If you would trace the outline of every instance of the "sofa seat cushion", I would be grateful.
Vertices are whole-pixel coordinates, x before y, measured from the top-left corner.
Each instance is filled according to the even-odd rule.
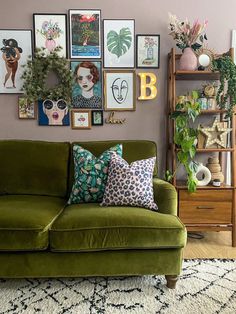
[[[14,250],[42,250],[48,248],[48,230],[51,224],[63,208],[66,202],[64,199],[54,197],[42,196],[20,195],[10,195],[6,196],[0,196],[0,251],[5,250],[9,251]]]
[[[180,248],[185,246],[186,240],[186,233],[185,228],[178,218],[174,216],[151,211],[144,208],[136,207],[101,207],[96,203],[76,204],[67,206],[55,221],[51,227],[50,232],[50,249],[53,251],[90,251],[125,249],[143,249],[166,248]]]

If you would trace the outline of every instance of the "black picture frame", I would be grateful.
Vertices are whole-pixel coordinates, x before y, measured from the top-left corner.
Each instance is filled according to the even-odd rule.
[[[31,29],[0,29],[0,50],[1,54],[0,59],[0,82],[1,80],[0,89],[0,94],[24,94],[24,91],[22,89],[23,85],[23,81],[21,77],[24,71],[23,65],[26,65],[28,60],[32,59],[33,49],[33,38]],[[7,79],[6,74],[7,74],[6,70],[7,56],[7,51],[9,45],[12,48],[17,48],[16,56],[17,58],[17,65],[15,69],[11,68],[10,74]],[[11,39],[12,43],[9,43]]]
[[[91,121],[93,126],[102,126],[104,124],[103,117],[103,110],[92,110],[91,113]],[[100,124],[99,122],[96,122],[95,115],[98,114],[99,114],[101,118],[100,118],[101,120]]]
[[[135,19],[103,19],[103,66],[105,69],[112,68],[117,68],[117,69],[121,68],[126,69],[134,69],[135,67],[135,48],[136,44],[135,29]],[[132,36],[133,40],[132,50],[133,50],[131,54],[132,58],[132,64],[128,66],[126,64],[122,63],[112,64],[108,64],[107,59],[105,46],[106,44],[106,40],[105,36],[106,28],[105,26],[106,22],[110,22],[113,21],[120,21],[122,26],[123,25],[125,24],[121,22],[129,21],[132,22],[133,22],[133,32]]]
[[[62,57],[68,58],[68,48],[67,41],[68,43],[67,30],[67,14],[61,13],[33,13],[33,23],[34,41],[34,49],[43,47],[45,48],[46,48],[46,53],[52,49],[51,46],[51,45],[47,47],[49,48],[44,47],[47,44],[43,45],[37,46],[37,41],[40,42],[37,39],[38,37],[36,29],[37,25],[36,24],[36,18],[49,16],[48,17],[50,18],[50,16],[53,17],[60,16],[64,18],[63,25],[64,23],[64,33],[62,41],[57,38],[57,41],[54,41],[53,37],[51,40],[52,42],[52,39],[56,44],[56,46],[54,48],[57,46],[61,46],[62,48],[63,49],[59,52],[57,53]],[[47,39],[45,36],[45,42],[51,39]],[[63,35],[63,30],[62,33]]]
[[[69,39],[69,55],[71,60],[77,59],[81,60],[79,59],[102,59],[102,25],[101,21],[102,21],[101,9],[88,9],[84,8],[86,9],[69,9],[68,11],[68,15]],[[99,12],[99,46],[98,44],[99,50],[99,54],[97,55],[83,55],[79,56],[73,55],[72,50],[72,38],[71,13],[72,11],[76,12],[78,14],[84,11]]]
[[[147,68],[152,69],[156,69],[160,68],[160,35],[158,34],[136,34],[136,68],[140,68],[147,69]],[[148,47],[146,52],[147,53],[146,58],[147,59],[143,59],[143,65],[140,64],[140,59],[142,59],[140,55],[141,55],[141,50],[139,46],[140,39],[143,37],[144,38],[152,38],[150,37],[156,38],[157,44],[157,51],[155,51],[155,40],[151,41],[150,45],[153,45],[153,47]],[[157,60],[157,62],[153,64],[154,60],[155,61],[154,57],[156,56]],[[145,53],[144,49],[143,47],[142,54],[144,54]],[[152,49],[152,53],[151,51],[148,51],[148,49]],[[153,55],[151,58],[151,54]],[[146,66],[145,64],[146,61]]]

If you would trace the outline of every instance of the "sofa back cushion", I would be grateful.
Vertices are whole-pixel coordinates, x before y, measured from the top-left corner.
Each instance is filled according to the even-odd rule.
[[[66,142],[51,142],[35,141],[13,140],[4,140],[0,142],[0,195],[9,194],[22,194],[41,195],[65,197],[67,192],[68,174],[70,148],[70,144]]]
[[[137,160],[145,159],[153,157],[157,157],[157,152],[156,143],[152,141],[140,140],[111,140],[109,141],[102,141],[80,142],[72,142],[72,149],[75,144],[82,146],[85,149],[89,151],[97,157],[101,155],[105,151],[110,148],[118,144],[122,144],[123,148],[123,158],[129,163],[133,162]],[[69,188],[69,194],[74,180],[74,174],[73,157],[71,153],[70,181]],[[157,164],[155,164],[154,171],[154,176],[157,175]]]

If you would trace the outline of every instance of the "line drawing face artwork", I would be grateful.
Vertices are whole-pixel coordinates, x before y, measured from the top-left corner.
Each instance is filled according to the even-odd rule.
[[[119,78],[118,78],[114,80],[111,86],[112,94],[114,99],[118,104],[122,104],[126,99],[128,94],[129,88],[127,80]]]
[[[104,72],[104,105],[105,111],[116,111],[135,110],[135,91],[136,93],[135,84],[135,74],[134,70],[108,70]]]

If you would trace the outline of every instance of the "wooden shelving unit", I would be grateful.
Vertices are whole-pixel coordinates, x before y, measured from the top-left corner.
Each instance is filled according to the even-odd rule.
[[[186,226],[188,231],[223,231],[228,230],[232,231],[232,246],[236,247],[236,212],[235,208],[236,196],[236,177],[235,164],[236,160],[235,133],[235,118],[233,117],[231,123],[232,128],[231,137],[231,147],[223,148],[197,148],[197,154],[208,153],[218,153],[221,165],[223,158],[223,153],[230,152],[231,156],[231,186],[222,184],[220,188],[209,185],[201,187],[197,187],[196,193],[189,193],[185,183],[177,181],[175,176],[172,183],[175,185],[178,193],[178,214],[180,218]],[[177,153],[179,150],[173,142],[175,131],[175,122],[170,118],[170,114],[175,111],[176,101],[176,97],[177,81],[181,80],[192,81],[199,81],[220,80],[220,74],[216,72],[206,71],[179,71],[176,65],[181,55],[175,53],[173,48],[168,55],[168,105],[167,142],[167,166],[170,162],[170,167],[174,173],[177,166]],[[227,110],[202,110],[201,115],[219,115],[220,119]],[[226,53],[232,57],[233,55],[233,48]]]

